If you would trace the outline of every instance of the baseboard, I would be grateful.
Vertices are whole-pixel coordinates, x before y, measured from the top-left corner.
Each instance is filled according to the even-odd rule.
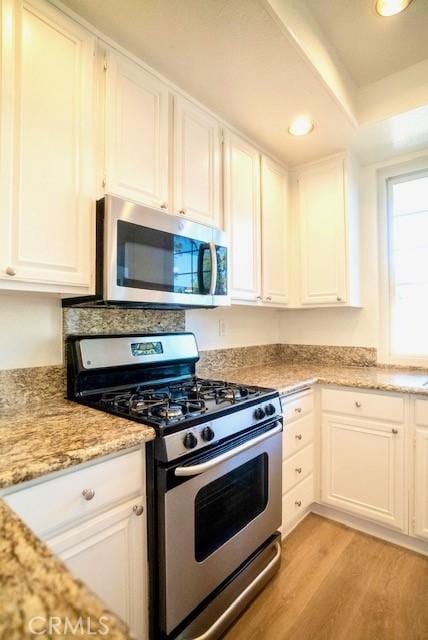
[[[352,515],[342,512],[330,507],[316,503],[312,503],[310,511],[321,516],[341,523],[352,528],[394,544],[401,546],[426,556],[428,556],[428,542],[386,528],[380,525],[373,523]]]

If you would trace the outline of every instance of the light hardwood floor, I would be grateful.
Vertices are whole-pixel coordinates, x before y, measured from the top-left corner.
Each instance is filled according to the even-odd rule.
[[[377,539],[311,513],[284,541],[282,565],[279,573],[264,590],[229,631],[224,640],[428,640],[428,558]]]

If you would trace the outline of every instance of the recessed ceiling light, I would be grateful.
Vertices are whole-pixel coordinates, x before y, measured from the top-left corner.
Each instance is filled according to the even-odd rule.
[[[387,17],[395,15],[401,12],[407,8],[413,0],[376,0],[375,7],[378,14],[384,17]]]
[[[305,115],[302,115],[295,118],[290,125],[288,129],[289,133],[294,136],[303,136],[309,134],[314,128],[314,123],[311,118]]]

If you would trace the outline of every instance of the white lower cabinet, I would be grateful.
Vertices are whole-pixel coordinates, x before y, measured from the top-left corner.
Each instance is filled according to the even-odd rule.
[[[145,632],[146,624],[145,555],[143,544],[145,537],[145,520],[144,513],[137,515],[134,508],[139,512],[144,504],[144,496],[123,504],[68,530],[64,533],[45,541],[47,545],[64,561],[66,565],[77,577],[85,582],[107,605],[111,610],[129,624],[139,640],[143,640],[147,637]]]
[[[4,500],[65,563],[74,575],[88,585],[110,610],[125,621],[139,640],[147,640],[147,572],[144,449],[130,451],[115,457],[83,465],[30,486],[18,489],[4,496]]]
[[[315,498],[315,449],[314,445],[315,435],[315,415],[313,411],[313,391],[309,390],[286,397],[282,399],[284,423],[283,448],[282,494],[282,534],[288,534],[307,513]]]
[[[415,535],[428,539],[428,428],[417,427],[415,433],[415,473],[414,480],[415,484],[414,507],[414,531]],[[425,402],[428,409],[428,402]]]
[[[323,502],[347,511],[379,522],[402,531],[406,530],[407,520],[405,516],[406,492],[404,469],[404,440],[403,425],[379,422],[367,419],[357,419],[349,416],[324,414],[322,418],[321,433],[322,450],[321,455],[322,480],[321,495]]]

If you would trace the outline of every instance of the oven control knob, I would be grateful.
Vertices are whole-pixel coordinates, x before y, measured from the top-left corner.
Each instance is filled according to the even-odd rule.
[[[192,449],[196,446],[198,442],[196,437],[193,433],[189,432],[184,436],[183,441],[184,447],[188,449]]]
[[[255,410],[254,415],[255,419],[260,420],[264,418],[266,414],[262,407],[260,407]]]
[[[274,405],[273,404],[269,404],[265,407],[265,411],[268,416],[275,414],[276,410]]]
[[[215,432],[214,431],[210,426],[207,426],[203,428],[202,432],[202,436],[203,440],[208,442],[213,440],[215,436]]]

